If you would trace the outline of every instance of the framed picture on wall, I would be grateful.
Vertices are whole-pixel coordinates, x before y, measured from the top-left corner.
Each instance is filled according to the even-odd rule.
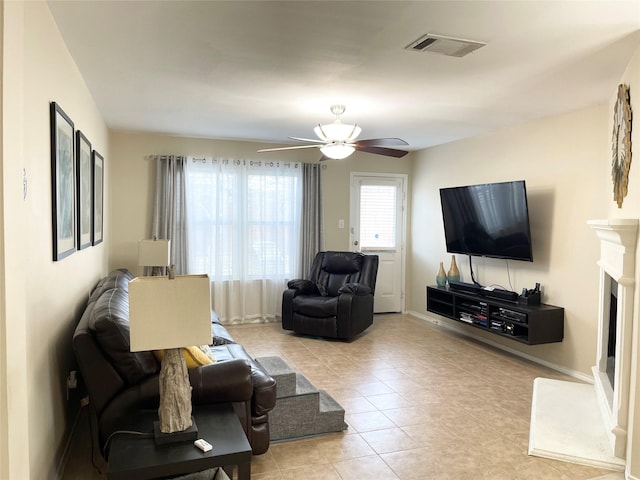
[[[75,181],[74,124],[56,102],[51,102],[50,106],[51,130],[51,167],[52,189],[52,222],[53,244],[53,260],[58,261],[72,254],[76,249],[76,202],[75,197],[76,185]]]
[[[79,129],[76,133],[76,179],[77,189],[76,193],[77,197],[77,243],[80,250],[88,247],[92,245],[92,230],[93,200],[92,151],[91,144]]]
[[[92,244],[95,246],[103,241],[103,215],[104,207],[103,203],[104,171],[104,158],[97,152],[93,149],[93,217]]]

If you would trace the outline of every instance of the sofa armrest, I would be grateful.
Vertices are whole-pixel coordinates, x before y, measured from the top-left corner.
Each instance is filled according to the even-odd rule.
[[[252,369],[252,380],[254,392],[252,410],[255,415],[265,415],[275,407],[277,398],[277,385],[275,379],[265,371],[264,371],[262,367],[256,364],[256,367]]]
[[[234,359],[190,369],[189,374],[192,391],[192,403],[197,404],[228,402],[242,402],[251,400],[253,390],[251,368],[248,362],[242,359]]]
[[[317,285],[313,282],[309,280],[305,279],[296,279],[288,282],[287,285],[289,289],[297,290],[296,291],[297,294],[310,295],[316,295],[320,294]]]
[[[339,294],[346,293],[359,296],[371,295],[372,291],[370,287],[359,283],[347,283],[340,288],[339,290]]]
[[[122,423],[125,416],[135,414],[138,410],[151,409],[157,410],[159,405],[159,386],[158,375],[154,375],[144,379],[139,383],[123,390],[109,400],[109,401],[98,417],[99,427],[99,437],[101,448],[104,448],[106,439],[116,430],[128,429],[127,425]]]

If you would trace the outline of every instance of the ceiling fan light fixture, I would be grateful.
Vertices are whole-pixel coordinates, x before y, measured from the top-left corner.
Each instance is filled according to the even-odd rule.
[[[355,142],[362,129],[355,124],[343,124],[339,117],[345,110],[345,105],[331,105],[331,111],[336,117],[334,122],[326,125],[318,124],[313,130],[322,143],[313,139],[297,137],[288,137],[293,140],[297,140],[306,143],[301,145],[272,148],[258,150],[258,152],[268,152],[314,148],[319,148],[323,155],[320,161],[331,159],[338,160],[345,159],[357,150],[368,153],[400,158],[410,152],[392,147],[408,145],[405,141],[398,138],[382,138],[363,140]]]
[[[319,148],[323,155],[329,158],[339,160],[343,159],[351,155],[355,151],[354,147],[350,145],[340,144],[333,144],[327,145]]]
[[[314,128],[314,131],[317,136],[324,141],[329,142],[351,142],[357,138],[361,131],[360,127],[356,125],[344,124],[338,120],[331,124],[324,125],[320,124]]]

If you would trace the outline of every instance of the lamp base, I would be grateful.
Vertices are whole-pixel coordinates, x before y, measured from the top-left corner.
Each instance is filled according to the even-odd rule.
[[[195,421],[192,416],[192,425],[188,428],[184,430],[168,433],[161,433],[159,421],[154,421],[154,437],[155,443],[159,445],[164,444],[193,441],[198,438],[198,430]]]

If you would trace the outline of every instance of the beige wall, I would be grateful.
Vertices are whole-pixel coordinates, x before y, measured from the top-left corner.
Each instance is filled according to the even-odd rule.
[[[607,119],[609,110],[607,104],[574,112],[491,134],[436,147],[417,153],[413,173],[413,205],[429,205],[424,209],[413,209],[412,248],[409,255],[414,269],[410,281],[410,309],[425,315],[425,286],[434,282],[440,260],[448,267],[451,255],[446,253],[439,198],[439,187],[523,179],[527,182],[534,262],[508,261],[495,259],[472,257],[476,279],[483,285],[497,284],[516,291],[542,283],[544,303],[565,307],[565,335],[563,343],[535,346],[526,346],[490,335],[485,337],[570,371],[588,375],[595,362],[597,315],[598,272],[596,264],[599,245],[593,233],[586,225],[587,220],[606,216],[609,206],[607,162],[610,156]],[[467,256],[456,255],[463,281],[471,282]]]
[[[2,474],[9,473],[8,478],[42,479],[55,477],[76,406],[69,405],[66,399],[66,377],[72,365],[71,335],[91,287],[107,271],[108,225],[104,244],[77,252],[58,262],[52,262],[52,235],[49,102],[56,101],[109,163],[108,131],[94,102],[68,51],[44,2],[5,2],[3,23],[5,31],[3,58],[3,171],[4,241],[4,296],[5,343],[0,351],[5,355],[6,371],[0,379],[8,384],[8,426],[1,434],[10,438],[12,446],[8,453],[7,465],[2,465]],[[23,171],[28,179],[28,196],[23,200],[22,191]],[[109,178],[106,174],[104,190],[109,191]]]
[[[439,261],[449,264],[451,256],[446,253],[437,189],[447,186],[521,179],[527,182],[534,249],[534,263],[509,261],[510,287],[505,261],[473,257],[478,281],[483,284],[499,284],[517,291],[541,281],[544,291],[543,302],[565,307],[565,337],[563,343],[537,346],[525,346],[475,331],[474,334],[587,379],[591,377],[590,367],[595,364],[598,308],[598,272],[599,244],[594,233],[586,225],[586,220],[612,217],[640,218],[640,178],[636,162],[631,167],[628,194],[620,210],[613,200],[611,173],[611,140],[613,109],[618,85],[611,85],[612,98],[607,104],[545,119],[514,128],[417,152],[413,172],[413,206],[411,240],[413,247],[408,254],[413,268],[407,283],[410,287],[410,309],[425,318],[425,285],[433,284]],[[640,384],[639,380],[640,298],[637,288],[635,301],[630,429],[627,457],[627,478],[640,479]],[[630,85],[632,112],[640,111],[640,48],[634,56],[620,82]],[[464,281],[470,281],[467,257],[456,255]],[[632,151],[640,144],[639,128],[632,129]],[[636,254],[636,284],[640,286],[640,256]],[[464,331],[465,326],[437,317],[450,327]],[[433,205],[429,210],[418,210],[415,205]]]
[[[27,382],[26,376],[21,374],[27,359],[26,346],[24,272],[14,252],[22,250],[20,236],[11,233],[23,231],[21,221],[26,212],[23,202],[14,200],[19,196],[18,185],[10,180],[18,178],[20,165],[15,161],[23,152],[22,85],[22,75],[9,75],[4,72],[21,72],[23,68],[23,9],[20,4],[3,2],[3,41],[2,118],[3,132],[2,139],[2,247],[0,269],[2,289],[0,323],[2,345],[0,349],[2,360],[0,374],[2,400],[0,404],[1,436],[0,478],[29,478]],[[13,42],[13,48],[8,48],[9,42]],[[14,270],[16,275],[6,273]]]
[[[111,161],[108,166],[113,183],[110,209],[114,214],[110,222],[112,234],[110,268],[126,267],[139,274],[141,270],[137,266],[137,241],[148,237],[151,229],[151,211],[155,170],[152,160],[146,157],[153,154],[167,154],[240,158],[251,160],[274,160],[279,159],[291,161],[316,162],[321,154],[314,150],[289,151],[260,154],[255,152],[266,145],[256,143],[167,136],[150,134],[114,132],[111,136]],[[349,180],[351,172],[409,173],[411,164],[409,155],[402,160],[359,153],[356,153],[344,161],[326,161],[323,175],[325,218],[325,249],[349,249],[348,228],[338,229],[338,219],[344,219],[347,227],[349,223]]]

